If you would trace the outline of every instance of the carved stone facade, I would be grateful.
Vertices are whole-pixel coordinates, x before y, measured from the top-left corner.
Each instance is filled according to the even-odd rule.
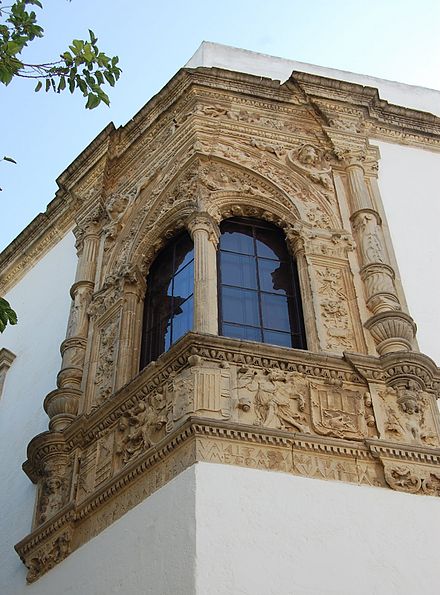
[[[33,531],[15,547],[29,570],[28,581],[33,581],[195,461],[205,461],[281,471],[297,475],[358,483],[420,494],[440,495],[440,420],[435,401],[440,389],[440,371],[428,357],[417,352],[414,340],[416,327],[408,312],[389,257],[390,250],[370,184],[377,178],[379,155],[369,137],[374,121],[365,105],[354,114],[347,110],[360,102],[355,84],[341,92],[326,79],[296,74],[285,85],[230,71],[182,70],[161,94],[161,102],[150,103],[124,128],[94,141],[94,159],[87,169],[74,165],[64,184],[75,212],[78,263],[66,340],[61,344],[62,362],[55,389],[44,399],[50,430],[32,439],[24,469],[38,489]],[[218,337],[216,252],[221,220],[235,216],[265,219],[281,228],[298,267],[308,351]],[[160,249],[181,229],[187,229],[194,241],[194,329],[139,373],[143,307],[148,269]],[[430,143],[420,122],[416,137]]]

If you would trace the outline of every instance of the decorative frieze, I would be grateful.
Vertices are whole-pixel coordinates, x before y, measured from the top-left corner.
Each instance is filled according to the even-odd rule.
[[[421,494],[439,495],[440,458],[439,454],[440,424],[432,387],[440,380],[440,370],[425,365],[425,356],[410,354],[400,370],[395,368],[396,356],[348,358],[241,342],[233,339],[190,333],[118,392],[106,399],[87,416],[80,416],[61,433],[47,432],[30,443],[26,473],[40,485],[34,533],[17,547],[30,570],[29,580],[34,580],[70,551],[106,527],[127,510],[195,461],[207,461],[280,471],[304,476],[384,487]],[[66,526],[71,537],[59,554],[61,542],[52,537],[43,548],[40,541],[55,522],[58,537]],[[372,370],[382,371],[379,382]]]

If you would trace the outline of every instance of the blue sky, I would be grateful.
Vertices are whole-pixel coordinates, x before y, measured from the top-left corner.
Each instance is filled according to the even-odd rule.
[[[18,165],[0,162],[1,207],[0,230],[0,249],[4,248],[52,199],[56,190],[55,179],[111,120],[118,126],[124,124],[185,64],[203,40],[212,41],[291,59],[433,88],[440,89],[440,2],[436,0],[334,0],[330,1],[262,0],[170,0],[162,2],[132,0],[128,3],[99,0],[45,0],[40,20],[46,32],[44,39],[36,41],[23,56],[27,62],[55,60],[73,38],[85,38],[89,27],[98,35],[100,48],[110,55],[119,55],[123,73],[117,86],[110,91],[111,107],[102,106],[91,112],[83,109],[83,96],[34,94],[32,82],[18,79],[0,90],[1,120],[0,153],[16,158]]]

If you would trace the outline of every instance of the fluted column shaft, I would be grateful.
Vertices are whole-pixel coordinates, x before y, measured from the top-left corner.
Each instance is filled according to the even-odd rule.
[[[194,242],[194,330],[201,333],[218,334],[217,266],[217,256],[216,251],[219,238],[219,230],[217,225],[209,214],[201,212],[192,214],[187,223],[188,228]]]
[[[121,325],[121,333],[119,339],[118,357],[116,375],[116,380],[115,391],[129,381],[139,369],[140,344],[139,337],[139,329],[142,323],[142,305],[146,289],[146,284],[143,276],[140,271],[134,268],[130,268],[122,276],[121,280],[123,295],[123,301]]]

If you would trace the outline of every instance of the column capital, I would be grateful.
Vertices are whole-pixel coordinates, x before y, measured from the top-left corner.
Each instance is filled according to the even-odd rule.
[[[220,231],[218,226],[213,217],[209,213],[204,211],[199,212],[195,211],[189,216],[186,222],[186,227],[194,240],[194,234],[199,231],[205,231],[208,235],[210,241],[217,247],[220,235]]]

